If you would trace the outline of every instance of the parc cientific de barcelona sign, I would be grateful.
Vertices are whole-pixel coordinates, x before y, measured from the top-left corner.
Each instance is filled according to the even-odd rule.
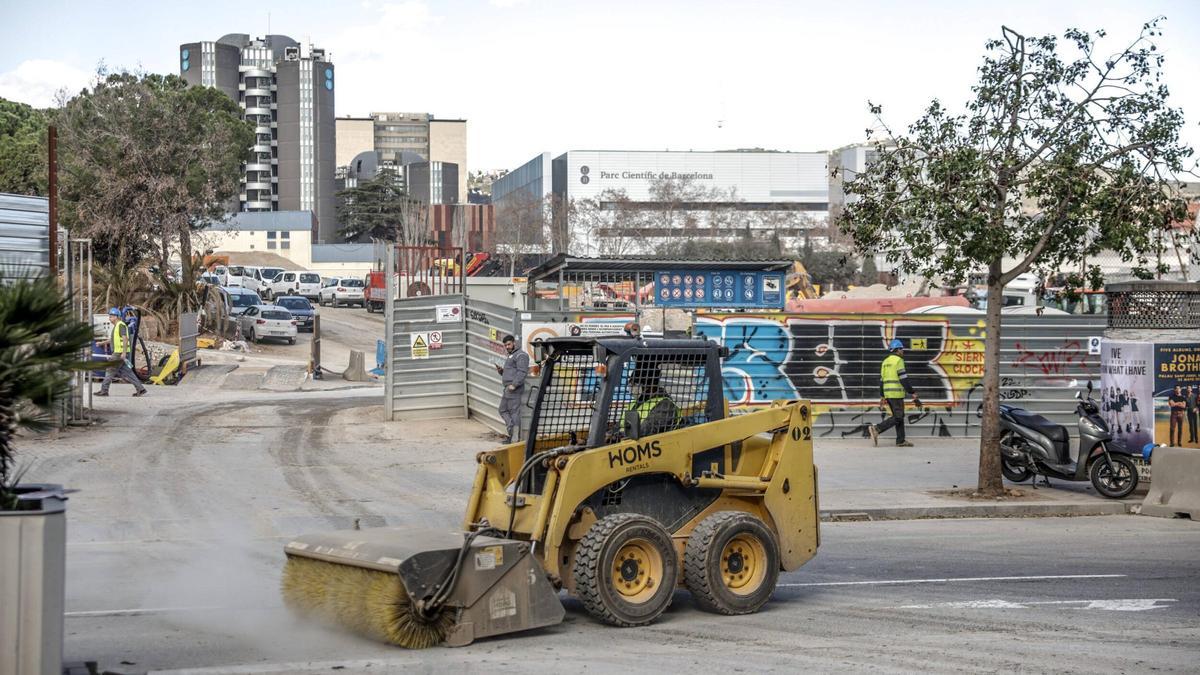
[[[677,172],[655,171],[607,171],[601,170],[598,177],[602,180],[641,180],[645,181],[660,180],[714,180],[714,174],[702,172]],[[579,179],[582,184],[588,184],[593,176],[589,166],[585,165],[579,167]]]

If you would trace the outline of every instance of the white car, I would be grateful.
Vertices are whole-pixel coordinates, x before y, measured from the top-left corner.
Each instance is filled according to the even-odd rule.
[[[365,284],[362,279],[347,277],[333,277],[326,280],[320,290],[317,303],[321,305],[331,304],[335,307],[350,304],[363,306],[365,302],[364,294]]]
[[[319,274],[311,272],[299,271],[284,271],[271,282],[265,292],[271,298],[282,296],[301,296],[313,300],[317,299],[321,290],[321,279]]]
[[[268,338],[285,340],[290,344],[295,344],[297,333],[297,322],[286,308],[275,305],[260,305],[249,307],[238,318],[239,329],[243,337],[256,343]]]

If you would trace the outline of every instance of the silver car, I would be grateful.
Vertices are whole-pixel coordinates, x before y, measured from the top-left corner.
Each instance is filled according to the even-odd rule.
[[[260,343],[267,338],[285,340],[290,344],[295,344],[297,333],[297,322],[286,308],[276,305],[256,305],[249,308],[238,317],[239,328],[243,337],[256,343]]]

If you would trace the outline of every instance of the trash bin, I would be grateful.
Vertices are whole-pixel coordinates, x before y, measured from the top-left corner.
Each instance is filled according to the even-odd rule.
[[[65,581],[66,501],[60,485],[42,484],[25,484],[17,488],[23,509],[0,512],[0,673],[19,675],[36,675],[62,672],[62,655]]]

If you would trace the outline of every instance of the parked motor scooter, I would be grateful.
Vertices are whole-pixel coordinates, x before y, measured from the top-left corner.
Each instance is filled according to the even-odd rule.
[[[1001,436],[1000,443],[1002,473],[1010,481],[1019,482],[1034,478],[1038,475],[1072,481],[1090,481],[1099,493],[1106,497],[1117,499],[1126,497],[1136,489],[1139,480],[1138,469],[1131,458],[1133,454],[1121,441],[1114,439],[1095,401],[1091,398],[1092,386],[1088,381],[1086,398],[1076,391],[1078,423],[1078,443],[1073,454],[1067,428],[1041,416],[1018,407],[1002,404],[1000,408]]]

